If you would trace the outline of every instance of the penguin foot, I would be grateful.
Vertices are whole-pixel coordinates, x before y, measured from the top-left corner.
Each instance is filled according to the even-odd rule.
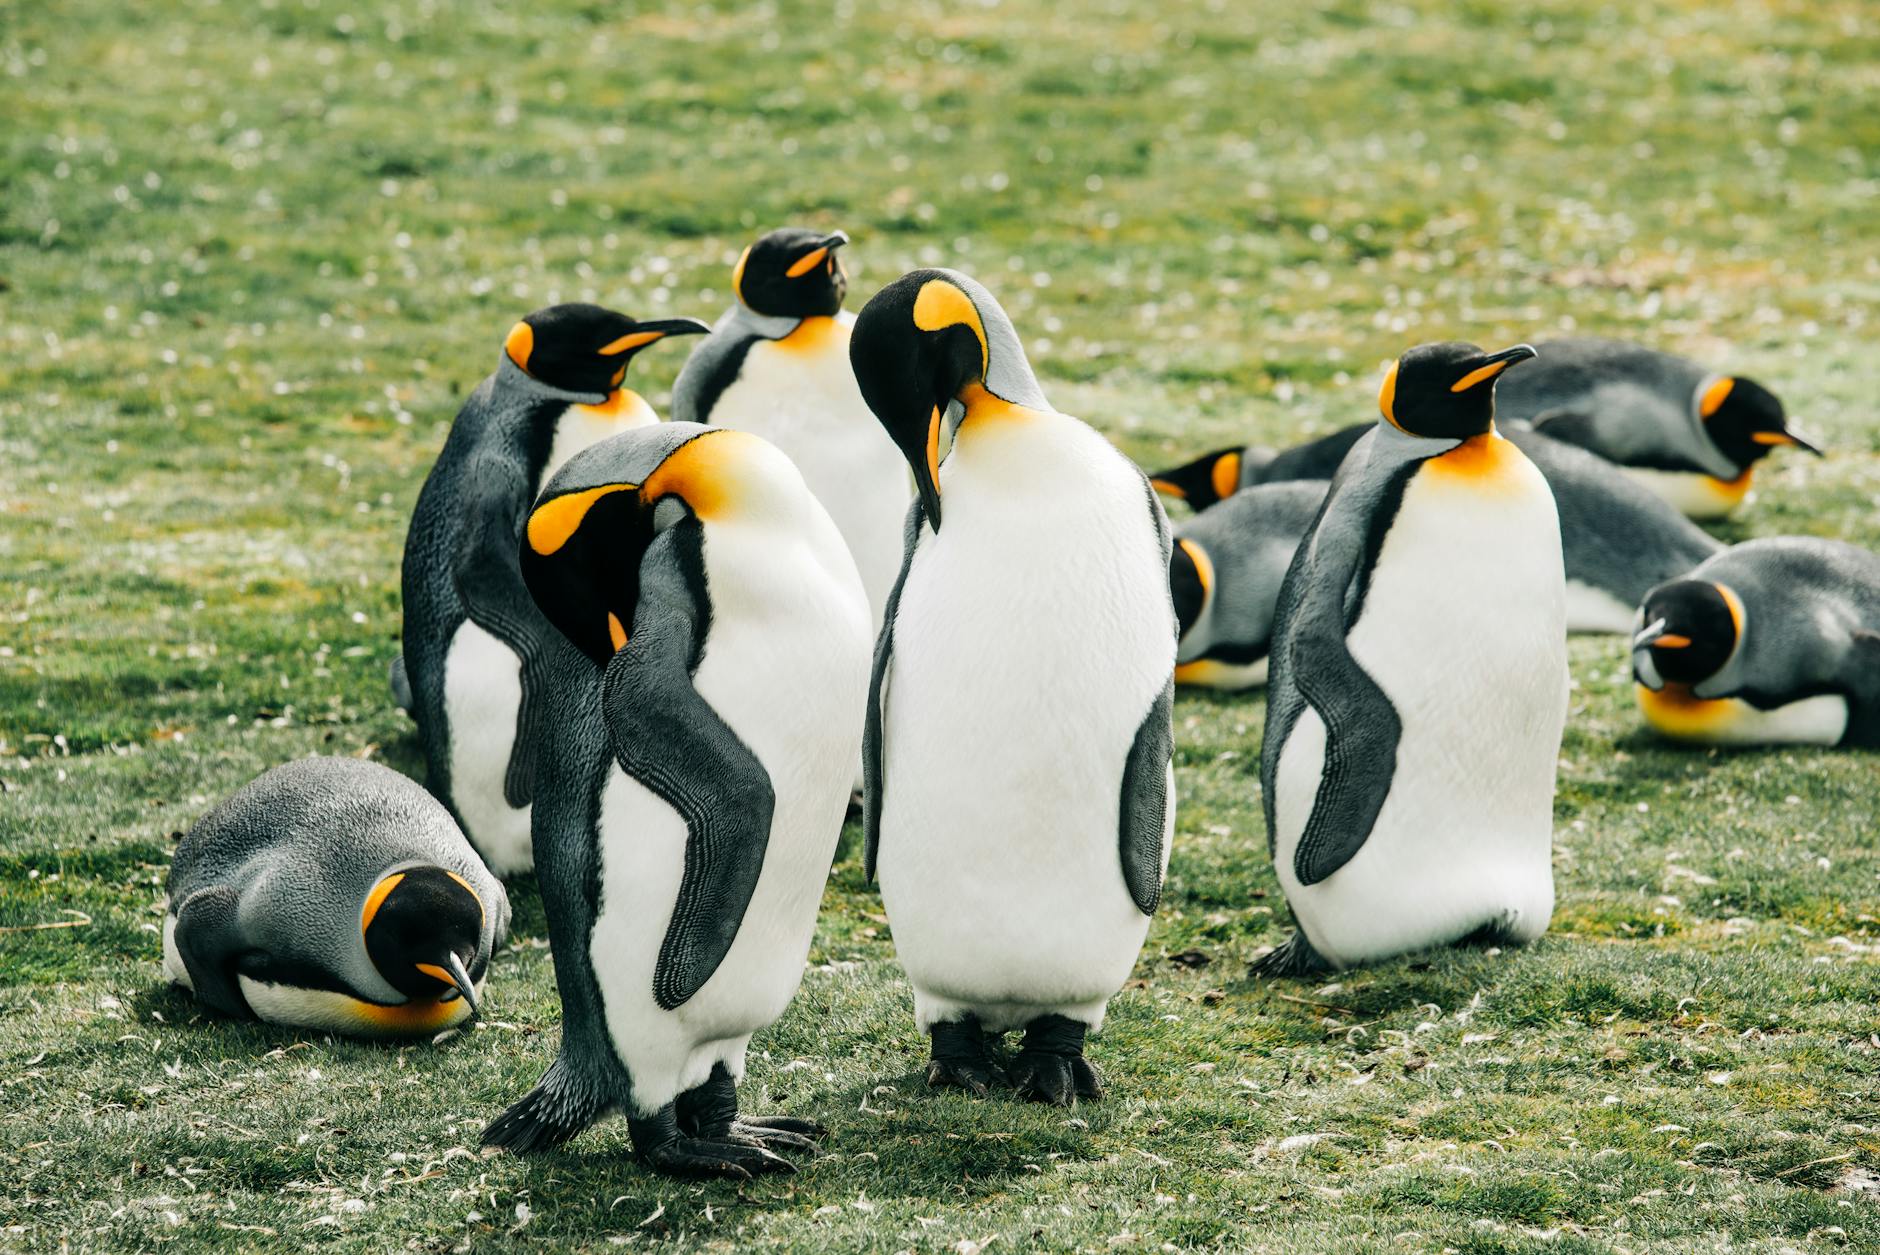
[[[1248,975],[1254,978],[1280,978],[1312,976],[1332,971],[1334,967],[1317,953],[1302,931],[1296,930],[1288,940],[1250,965]]]
[[[932,1056],[926,1073],[930,1088],[959,1087],[981,1098],[989,1095],[992,1085],[1001,1079],[991,1053],[989,1036],[983,1032],[976,1018],[969,1016],[957,1021],[935,1024],[931,1030]]]
[[[821,1153],[821,1145],[817,1139],[826,1135],[826,1130],[815,1122],[794,1120],[787,1117],[745,1117],[732,1124],[723,1139],[747,1145],[756,1145],[772,1150],[795,1150],[813,1154]]]
[[[672,1175],[694,1177],[721,1177],[748,1181],[758,1175],[773,1172],[793,1173],[796,1169],[792,1163],[762,1146],[738,1141],[696,1139],[679,1137],[641,1152],[648,1165],[655,1169]]]
[[[812,1121],[782,1116],[741,1116],[738,1111],[736,1083],[722,1063],[716,1065],[706,1081],[677,1097],[674,1106],[675,1129],[682,1137],[769,1149],[790,1149],[820,1152],[817,1139],[826,1136],[827,1129]]]
[[[1083,1055],[1086,1025],[1055,1014],[1041,1017],[1028,1023],[1020,1052],[1010,1068],[1011,1080],[1020,1099],[1045,1102],[1058,1106],[1069,1106],[1078,1098],[1095,1099],[1102,1097],[1101,1076]]]

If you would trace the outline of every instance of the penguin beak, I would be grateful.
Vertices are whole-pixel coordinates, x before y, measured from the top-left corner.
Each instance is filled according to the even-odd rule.
[[[635,330],[601,347],[597,352],[602,356],[615,356],[638,349],[671,335],[686,335],[709,333],[710,326],[691,317],[674,319],[640,322]]]
[[[913,470],[924,513],[937,536],[941,526],[941,496],[937,481],[939,453],[939,439],[943,410],[941,406],[935,405],[927,422],[924,445],[918,452],[902,448]]]
[[[821,240],[821,247],[832,250],[846,245],[850,242],[850,238],[845,231],[838,230]]]
[[[446,980],[455,987],[443,996],[442,1001],[450,1001],[459,995],[468,1003],[473,1018],[480,1018],[480,1009],[473,982],[460,958],[454,951],[446,955],[443,968],[433,964],[417,964],[418,969],[426,974],[441,980]]]
[[[1769,446],[1790,445],[1797,447],[1817,457],[1825,457],[1824,451],[1814,439],[1803,435],[1801,431],[1794,427],[1785,425],[1783,430],[1772,432],[1752,432],[1749,438],[1756,443]]]
[[[1634,651],[1656,648],[1675,649],[1688,648],[1692,642],[1688,636],[1666,632],[1666,619],[1660,618],[1636,633],[1631,644]]]
[[[832,251],[848,243],[850,239],[845,232],[837,231],[819,241],[815,247],[800,257],[787,268],[785,272],[787,278],[799,278],[822,266],[829,257]]]
[[[1537,356],[1537,352],[1532,346],[1522,343],[1496,353],[1486,355],[1479,359],[1478,365],[1451,385],[1451,393],[1462,393],[1482,383],[1493,379],[1509,367]]]

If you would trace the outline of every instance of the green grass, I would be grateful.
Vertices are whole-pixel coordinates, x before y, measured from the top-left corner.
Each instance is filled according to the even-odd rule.
[[[89,919],[84,927],[0,933],[0,1249],[493,1249],[531,1244],[798,1250],[1090,1250],[1879,1250],[1880,1066],[1875,756],[1796,751],[1705,753],[1670,749],[1640,732],[1616,640],[1579,639],[1557,814],[1555,928],[1527,953],[1437,953],[1316,984],[1247,982],[1245,963],[1284,931],[1255,796],[1262,702],[1185,697],[1177,706],[1181,820],[1163,912],[1094,1052],[1111,1097],[1068,1114],[925,1091],[908,991],[855,857],[838,864],[801,996],[756,1046],[747,1101],[823,1118],[835,1135],[797,1177],[737,1188],[653,1179],[631,1161],[618,1123],[538,1161],[480,1155],[476,1134],[552,1057],[558,1017],[537,897],[520,888],[519,943],[496,963],[487,1026],[432,1048],[350,1044],[210,1020],[156,979],[161,882],[176,833],[260,769],[303,753],[371,754],[415,771],[412,730],[385,702],[404,520],[451,416],[518,314],[558,299],[595,298],[637,313],[715,314],[736,252],[756,230],[794,220],[849,229],[858,296],[916,263],[960,265],[1006,302],[1054,398],[1152,465],[1248,438],[1278,445],[1370,414],[1378,364],[1417,340],[1464,336],[1492,345],[1580,330],[1644,338],[1762,378],[1835,450],[1826,463],[1779,454],[1728,537],[1803,531],[1880,545],[1873,224],[1880,205],[1880,29],[1861,0],[1593,5],[1187,3],[1118,0],[1074,16],[1035,0],[902,6],[526,4],[0,0],[0,928]],[[681,354],[655,350],[635,365],[636,382],[660,405]]]

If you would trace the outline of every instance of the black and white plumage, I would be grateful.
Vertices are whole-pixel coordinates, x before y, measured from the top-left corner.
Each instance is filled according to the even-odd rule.
[[[163,973],[222,1014],[362,1036],[431,1034],[473,1015],[492,952],[506,934],[510,909],[502,885],[489,874],[443,807],[415,782],[383,766],[349,758],[312,758],[277,766],[232,795],[199,820],[178,846],[170,873],[163,937]]]
[[[1380,400],[1383,419],[1346,457],[1284,581],[1276,619],[1266,731],[1261,760],[1262,798],[1275,867],[1300,931],[1260,966],[1273,974],[1361,964],[1485,932],[1506,941],[1528,941],[1546,929],[1553,901],[1550,849],[1556,760],[1566,711],[1565,585],[1555,507],[1545,480],[1521,452],[1493,430],[1493,385],[1500,371],[1534,354],[1526,345],[1496,355],[1451,342],[1412,349],[1388,373]]]
[[[487,1129],[485,1142],[522,1151],[554,1146],[609,1113],[626,1114],[636,1150],[661,1170],[739,1176],[787,1167],[773,1147],[810,1148],[814,1126],[802,1121],[738,1117],[736,1092],[751,1035],[783,1013],[799,982],[859,756],[871,634],[865,595],[839,533],[787,458],[756,436],[728,429],[672,422],[615,436],[572,458],[546,488],[526,524],[522,576],[558,636],[533,820],[537,863],[563,1007],[562,1049],[540,1084]]]
[[[482,381],[464,405],[421,491],[408,533],[403,563],[404,651],[391,672],[394,696],[415,718],[427,761],[427,785],[450,808],[483,858],[500,877],[531,867],[529,825],[547,647],[554,633],[528,596],[518,569],[517,548],[529,508],[542,484],[576,452],[613,433],[658,421],[649,404],[621,383],[632,356],[667,336],[702,333],[707,327],[691,318],[641,322],[595,305],[561,305],[532,313],[509,332],[495,372]]]
[[[984,1091],[994,1077],[985,1034],[1026,1030],[1011,1077],[1021,1095],[1062,1103],[1099,1089],[1082,1044],[1133,967],[1159,896],[1174,823],[1171,716],[1175,631],[1167,579],[1169,537],[1165,516],[1142,474],[1090,427],[1049,407],[1004,310],[978,282],[950,270],[919,270],[894,281],[865,306],[850,345],[862,393],[913,469],[922,500],[907,518],[903,564],[877,647],[864,751],[866,868],[879,878],[899,957],[914,988],[916,1023],[933,1037],[929,1081]],[[939,460],[942,422],[952,423],[952,450]]]
[[[1649,592],[1640,607],[1633,644],[1633,664],[1640,710],[1655,729],[1673,739],[1724,745],[1795,743],[1880,748],[1880,556],[1852,544],[1813,537],[1775,537],[1741,543]]]

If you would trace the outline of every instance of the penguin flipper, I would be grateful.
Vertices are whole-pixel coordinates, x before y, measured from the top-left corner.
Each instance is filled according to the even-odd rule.
[[[611,1111],[612,1103],[604,1096],[579,1083],[578,1072],[562,1056],[557,1058],[534,1089],[492,1121],[481,1134],[481,1144],[524,1154],[547,1150],[566,1142]]]
[[[1865,629],[1856,629],[1853,635],[1853,646],[1842,666],[1843,681],[1847,689],[1848,720],[1841,742],[1842,746],[1880,749],[1880,633]]]
[[[902,565],[884,606],[883,618],[872,665],[863,744],[864,800],[864,873],[867,881],[873,884],[876,874],[884,784],[883,763],[885,704],[887,700],[894,627],[899,602],[919,541],[923,515],[921,502],[917,499],[911,504],[904,523],[904,549]]]
[[[468,618],[503,642],[521,659],[521,696],[514,739],[504,779],[505,800],[518,810],[533,801],[537,749],[542,740],[543,693],[552,680],[545,643],[558,635],[534,601],[520,573],[520,538],[532,501],[528,485],[516,464],[500,458],[483,457],[473,460],[465,469],[462,507],[467,523],[453,558],[453,579]]]
[[[676,810],[688,827],[684,871],[654,973],[653,993],[659,1006],[669,1011],[686,1003],[713,975],[734,942],[762,871],[775,804],[775,792],[763,763],[692,685],[692,672],[701,654],[710,607],[703,604],[702,525],[690,518],[657,535],[642,558],[640,597],[629,642],[609,661],[602,684],[602,708],[614,752],[623,770]]]
[[[256,1018],[241,992],[235,973],[235,960],[249,948],[238,924],[239,892],[230,885],[214,885],[193,891],[176,912],[174,942],[190,978],[194,994],[208,1006],[228,1016],[243,1019]]]
[[[392,660],[389,671],[389,684],[395,704],[403,711],[411,713],[415,705],[405,660],[402,654]]]
[[[1170,771],[1173,751],[1172,716],[1174,685],[1172,676],[1137,729],[1125,766],[1120,804],[1120,852],[1123,877],[1136,907],[1146,915],[1154,914],[1161,894],[1164,864],[1164,845],[1173,804]]]
[[[1318,953],[1302,931],[1295,927],[1293,934],[1279,946],[1253,962],[1250,966],[1248,974],[1250,978],[1294,978],[1318,975],[1334,970],[1333,966]]]

